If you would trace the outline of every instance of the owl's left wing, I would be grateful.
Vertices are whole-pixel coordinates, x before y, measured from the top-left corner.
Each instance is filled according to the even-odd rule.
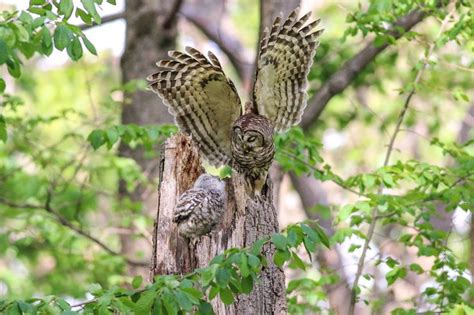
[[[300,122],[307,101],[307,75],[312,64],[315,51],[319,43],[318,39],[323,30],[312,31],[319,23],[319,19],[306,25],[311,13],[304,15],[301,19],[297,19],[297,10],[294,10],[281,25],[281,17],[275,18],[270,33],[267,28],[262,37],[257,65],[257,74],[253,92],[253,97],[260,115],[264,115],[273,122],[276,131],[283,131]]]
[[[242,109],[240,99],[233,83],[226,77],[218,60],[211,52],[208,53],[209,59],[194,48],[186,47],[186,53],[170,50],[169,55],[173,60],[163,60],[156,64],[162,70],[146,78],[150,81],[150,88],[158,94],[169,108],[169,112],[175,117],[177,125],[185,132],[191,135],[204,155],[211,164],[217,166],[228,164],[231,160],[231,140],[232,124],[241,114]]]

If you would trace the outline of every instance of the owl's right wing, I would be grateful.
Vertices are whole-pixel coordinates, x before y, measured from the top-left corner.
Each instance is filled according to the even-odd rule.
[[[309,13],[298,19],[296,8],[283,23],[280,17],[275,18],[271,30],[266,29],[262,37],[257,66],[257,72],[253,95],[259,114],[264,116],[271,120],[275,127],[276,131],[285,131],[300,121],[307,103],[307,76],[313,61],[316,48],[319,43],[318,39],[323,30],[314,30],[320,20],[307,23],[311,14]]]
[[[225,75],[217,58],[210,52],[208,53],[209,59],[194,48],[186,47],[186,53],[175,51],[169,51],[170,60],[163,60],[156,64],[163,69],[147,78],[150,82],[151,89],[158,94],[169,108],[169,112],[175,117],[177,125],[185,132],[191,135],[198,145],[203,154],[212,165],[219,166],[231,163],[231,140],[232,124],[242,114],[241,102],[234,85]]]
[[[201,207],[208,197],[206,191],[202,189],[191,188],[183,193],[179,198],[177,203],[175,209],[173,216],[173,222],[178,223],[183,221],[187,219],[195,210],[197,208]]]

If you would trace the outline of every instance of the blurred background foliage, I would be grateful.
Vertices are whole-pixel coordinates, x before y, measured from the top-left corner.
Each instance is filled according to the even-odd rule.
[[[291,313],[331,312],[331,290],[353,284],[367,229],[373,220],[371,208],[378,207],[381,214],[368,253],[367,267],[356,290],[367,304],[374,314],[414,309],[421,311],[451,310],[472,302],[474,174],[473,146],[474,16],[470,1],[454,1],[441,5],[435,1],[309,1],[302,1],[302,10],[313,10],[325,30],[310,73],[309,99],[349,60],[374,39],[375,46],[391,43],[389,47],[359,72],[348,88],[333,97],[321,116],[303,131],[296,129],[277,139],[277,160],[285,171],[318,179],[317,189],[324,193],[319,201],[308,207],[296,185],[285,175],[280,189],[279,208],[281,228],[309,217],[330,221],[331,231],[326,228],[338,264],[322,266],[320,259],[312,262],[303,255],[310,267],[304,271],[287,266],[289,304]],[[126,190],[131,192],[141,185],[143,201],[154,197],[157,178],[133,159],[117,155],[119,144],[144,151],[146,159],[157,159],[161,142],[177,130],[171,125],[121,124],[120,114],[130,95],[147,88],[144,80],[121,81],[120,55],[124,44],[123,25],[99,26],[83,31],[78,25],[101,23],[101,17],[124,7],[122,1],[36,1],[0,2],[0,121],[0,297],[10,300],[55,295],[65,298],[71,303],[91,298],[90,285],[96,283],[105,288],[127,286],[135,275],[146,274],[151,248],[151,233],[155,208],[119,194],[118,182],[122,181]],[[218,22],[218,40],[229,27],[242,45],[243,65],[253,63],[260,22],[258,1],[231,0],[221,7],[222,20]],[[215,50],[240,90],[245,91],[246,85],[217,43],[208,40],[185,19],[178,21],[178,49],[191,44],[202,50]],[[388,26],[420,5],[428,7],[429,16],[398,40],[390,35]],[[384,167],[387,146],[409,92],[415,92],[398,133],[389,165]],[[122,237],[136,241],[133,252],[123,252]],[[414,79],[422,71],[420,80]]]

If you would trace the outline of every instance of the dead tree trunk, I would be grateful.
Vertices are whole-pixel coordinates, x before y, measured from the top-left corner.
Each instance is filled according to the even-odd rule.
[[[235,172],[227,182],[228,199],[226,211],[218,228],[208,235],[200,238],[194,246],[190,245],[186,240],[178,236],[176,226],[171,221],[175,203],[179,195],[190,187],[198,176],[202,173],[201,160],[197,149],[189,138],[181,133],[167,140],[162,150],[160,169],[160,182],[158,194],[158,207],[154,230],[154,250],[150,275],[178,273],[186,273],[200,267],[207,266],[211,259],[226,249],[234,247],[240,248],[252,245],[256,241],[264,236],[278,231],[278,224],[277,215],[272,202],[272,191],[270,181],[265,192],[266,202],[255,202],[245,192],[244,178]],[[226,306],[215,298],[212,303],[216,314],[286,314],[286,308],[284,272],[273,264],[272,259],[274,248],[269,245],[263,248],[263,253],[267,258],[269,265],[261,272],[261,281],[254,289],[250,295],[242,295],[237,298],[234,304]]]

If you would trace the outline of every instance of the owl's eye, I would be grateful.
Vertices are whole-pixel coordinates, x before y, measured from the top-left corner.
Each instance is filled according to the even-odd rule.
[[[247,141],[250,142],[254,142],[255,141],[257,137],[256,136],[253,136],[249,137]]]

